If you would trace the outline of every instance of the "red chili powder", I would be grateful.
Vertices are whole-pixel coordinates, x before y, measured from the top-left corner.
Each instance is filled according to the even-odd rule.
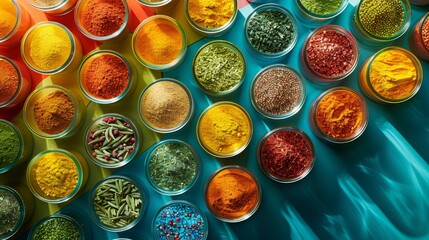
[[[0,59],[0,103],[3,103],[8,100],[14,96],[18,88],[18,74],[15,68],[9,61],[2,59]]]
[[[313,151],[310,143],[303,135],[298,132],[290,130],[281,130],[270,135],[266,140],[262,148],[260,157],[262,165],[268,173],[277,178],[287,180],[296,178],[300,176],[311,167],[313,160]]]
[[[82,10],[81,17],[81,21],[83,26],[87,31],[93,35],[98,36],[107,36],[112,34],[117,31],[121,27],[125,20],[126,10],[124,4],[122,0],[89,0],[84,6]]]
[[[83,85],[86,91],[90,94],[97,98],[102,99],[111,99],[116,97],[122,93],[127,87],[129,80],[129,74],[127,66],[124,61],[120,58],[116,56],[109,54],[104,54],[91,61],[89,65],[83,75]]]

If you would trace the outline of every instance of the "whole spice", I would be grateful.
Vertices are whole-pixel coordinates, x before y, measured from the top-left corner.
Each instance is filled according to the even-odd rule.
[[[183,189],[192,183],[197,173],[197,162],[196,158],[191,150],[187,145],[178,141],[173,141],[164,143],[158,146],[157,147],[149,158],[149,173],[151,178],[158,188],[165,191],[178,191]]]
[[[247,113],[239,107],[228,103],[221,103],[223,104],[216,105],[207,110],[200,118],[198,129],[198,137],[202,145],[212,153],[224,155],[232,154],[247,145],[251,137],[252,129],[251,121]]]
[[[360,21],[364,29],[369,33],[377,37],[386,38],[392,37],[400,31],[402,27],[403,23],[405,19],[404,14],[404,6],[401,0],[362,0],[360,4],[359,13],[359,19],[355,21]]]
[[[287,114],[296,108],[303,101],[304,95],[303,85],[300,77],[288,68],[279,67],[267,68],[255,81],[253,88],[253,93],[254,103],[265,113],[277,116]]]
[[[221,27],[225,25],[232,17],[234,13],[235,1],[233,0],[188,0],[188,11],[192,21],[201,27],[206,28],[212,29]]]
[[[267,173],[276,178],[282,180],[292,180],[300,177],[304,174],[308,172],[312,165],[314,157],[311,143],[309,141],[302,133],[293,129],[284,129],[274,130],[274,132],[269,134],[266,139],[260,147],[260,164]]]
[[[37,6],[42,7],[50,7],[55,6],[62,2],[64,0],[30,0],[30,2]]]
[[[206,202],[209,208],[222,218],[233,219],[239,218],[253,211],[258,204],[259,198],[259,191],[257,183],[250,174],[243,170],[238,168],[225,168],[227,169],[220,170],[210,181],[206,190]]]
[[[234,88],[240,83],[244,75],[245,63],[241,54],[235,46],[225,43],[212,42],[202,48],[196,56],[194,62],[194,75],[199,84],[206,90],[213,92],[223,92]]]
[[[85,90],[91,95],[97,98],[104,99],[111,99],[116,97],[123,93],[127,87],[130,81],[129,76],[129,70],[127,66],[123,60],[119,57],[111,54],[103,54],[89,61],[89,66],[86,67],[83,73],[81,73],[83,85]]]
[[[37,125],[40,130],[48,134],[58,134],[62,132],[67,129],[70,125],[74,117],[75,111],[74,105],[71,99],[64,91],[57,90],[47,95],[42,97],[35,103],[34,108],[34,118]]]
[[[17,12],[15,6],[11,0],[0,0],[0,39],[4,38],[10,34],[13,30],[17,21]]]
[[[0,238],[14,231],[19,222],[20,217],[22,213],[22,210],[19,202],[16,196],[9,191],[2,187],[0,190]]]
[[[314,14],[321,15],[329,15],[333,14],[338,11],[342,4],[343,0],[300,0],[301,3],[305,9]]]
[[[101,183],[96,189],[93,196],[94,206],[94,210],[100,221],[104,225],[111,228],[121,228],[126,226],[133,222],[141,214],[143,205],[142,196],[136,185],[126,179],[120,178],[111,178]]]
[[[0,121],[0,169],[4,168],[19,160],[19,155],[21,150],[19,133],[8,123],[4,121]]]
[[[246,30],[249,42],[255,49],[263,53],[270,54],[276,54],[284,51],[293,43],[296,30],[290,17],[280,10],[268,9],[257,12],[248,20],[248,24]]]
[[[206,230],[207,232],[208,225],[202,212],[192,205],[184,202],[173,202],[162,208],[158,213],[155,218],[154,229],[154,240],[169,239],[186,239],[193,240],[204,239]]]
[[[141,99],[141,112],[144,119],[151,126],[158,129],[172,129],[181,125],[187,117],[189,113],[191,105],[190,99],[184,88],[176,82],[165,80],[167,81],[161,80],[163,81],[158,81],[148,87]]]
[[[5,102],[14,97],[17,92],[19,83],[18,80],[18,73],[15,67],[8,61],[2,58],[0,58],[0,104]]]
[[[41,223],[33,233],[32,239],[37,240],[41,239],[46,240],[54,239],[71,240],[79,240],[83,238],[80,233],[80,232],[75,223],[70,220],[66,218],[60,217],[52,217]]]
[[[87,0],[82,6],[81,12],[80,19],[84,28],[91,34],[97,36],[107,36],[112,34],[119,30],[124,23],[126,14],[126,9],[123,0]]]
[[[90,149],[92,158],[102,163],[113,164],[119,163],[129,158],[134,153],[136,146],[136,134],[128,121],[120,117],[113,116],[111,117],[105,117],[100,120],[96,120],[93,127],[87,136],[88,140],[87,144]]]
[[[424,45],[429,52],[429,18],[426,18],[426,19],[423,24],[421,30],[421,34],[423,41]]]

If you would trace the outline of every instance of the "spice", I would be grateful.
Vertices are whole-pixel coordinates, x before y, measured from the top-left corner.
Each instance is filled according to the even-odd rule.
[[[32,239],[37,240],[52,240],[56,239],[69,240],[80,240],[84,236],[81,236],[80,231],[77,227],[75,223],[70,220],[66,218],[60,217],[53,217],[46,220],[40,224],[34,232]]]
[[[17,92],[19,83],[18,78],[18,73],[16,69],[12,64],[12,63],[7,60],[3,58],[0,58],[0,104],[4,103],[5,102],[14,97]]]
[[[188,11],[192,21],[201,27],[211,29],[218,28],[223,26],[231,19],[234,14],[235,3],[234,0],[188,0]]]
[[[10,34],[13,30],[15,27],[16,22],[17,24],[17,11],[14,4],[11,0],[0,0],[0,39],[4,38]]]
[[[206,232],[208,227],[205,217],[201,211],[191,204],[181,201],[177,202],[173,202],[169,204],[160,210],[157,214],[155,218],[154,229],[154,240],[169,239],[185,239],[194,240],[205,239]]]
[[[422,25],[421,30],[421,34],[424,45],[429,52],[429,19],[427,16],[423,24]]]
[[[35,173],[35,179],[39,189],[47,198],[60,199],[65,197],[69,195],[76,188],[78,181],[78,170],[75,162],[70,157],[63,153],[57,152],[49,152],[39,157],[36,162],[33,170],[30,170]]]
[[[296,73],[285,67],[275,67],[264,70],[257,79],[254,81],[253,92],[254,103],[256,103],[257,107],[267,114],[277,116],[283,115],[289,113],[295,109],[300,105],[304,98],[303,85],[300,77]]]
[[[409,56],[405,52],[398,50],[387,50],[376,56],[371,65],[369,76],[371,84],[375,91],[380,95],[385,98],[393,100],[403,99],[412,94],[417,85],[417,72],[415,64]]]
[[[134,46],[139,57],[144,61],[150,64],[159,65],[165,65],[170,63],[177,59],[182,52],[184,37],[178,27],[170,20],[162,18],[154,18],[154,19],[146,23],[137,31]]]
[[[281,128],[272,132],[267,134],[263,143],[260,147],[260,162],[262,167],[268,174],[277,179],[284,180],[294,180],[306,174],[312,166],[314,157],[312,145],[307,137],[301,132],[293,128],[289,128]]]
[[[279,10],[269,9],[255,12],[248,21],[247,29],[246,30],[249,42],[255,49],[263,53],[270,54],[276,54],[285,51],[293,42],[296,34],[296,30],[294,24],[289,16],[284,12]]]
[[[96,160],[102,163],[113,164],[119,163],[133,156],[134,151],[136,151],[136,134],[128,121],[121,117],[112,116],[110,117],[104,117],[100,120],[96,120],[92,129],[88,134],[88,144],[92,157]]]
[[[123,178],[112,178],[102,182],[96,189],[93,196],[94,204],[94,209],[101,223],[106,226],[112,228],[122,228],[133,222],[141,214],[143,205],[141,193],[135,184]]]
[[[126,89],[130,81],[129,76],[129,70],[127,66],[123,60],[119,57],[111,54],[102,54],[89,61],[88,65],[85,69],[81,76],[83,76],[82,82],[85,90],[91,95],[97,98],[104,99],[111,99],[116,97],[123,93]]]
[[[198,137],[201,142],[203,147],[215,154],[226,155],[233,154],[247,145],[250,140],[252,132],[252,126],[251,121],[247,113],[241,108],[235,105],[228,103],[220,103],[222,104],[215,105],[209,108],[200,118],[198,129]]]
[[[182,86],[175,82],[168,80],[162,80],[154,83],[147,88],[144,93],[141,100],[141,112],[144,119],[148,124],[154,128],[161,129],[171,129],[176,128],[182,124],[186,119],[189,113],[191,106],[191,102],[187,92]]]
[[[83,4],[83,8],[81,10],[81,17],[80,19],[83,26],[90,34],[97,36],[107,36],[112,34],[119,30],[124,23],[126,14],[126,9],[123,0],[88,0]]]
[[[197,173],[197,162],[196,158],[191,150],[187,145],[178,141],[174,141],[170,142],[167,142],[160,145],[156,148],[150,157],[149,168],[150,177],[159,189],[166,191],[178,191],[184,189],[192,183]]]
[[[343,90],[339,90],[331,91],[322,97],[316,107],[316,117],[317,125],[323,133],[335,139],[348,139],[353,137],[362,130],[365,123],[365,108],[358,95],[350,90],[341,89]]]
[[[223,92],[234,88],[241,82],[245,73],[244,71],[245,67],[244,58],[236,47],[229,43],[212,42],[207,45],[203,46],[195,58],[194,63],[194,75],[199,84],[206,90],[213,92]]]
[[[308,64],[312,70],[321,75],[327,77],[338,77],[347,74],[355,64],[357,60],[357,52],[352,40],[341,31],[340,30],[329,30],[317,31],[310,39],[306,47],[306,59]]]
[[[341,6],[343,0],[300,0],[301,3],[305,9],[314,14],[321,15],[329,15],[333,14],[337,12]]]
[[[74,105],[71,99],[64,91],[56,90],[47,95],[42,97],[35,103],[34,110],[34,118],[37,125],[40,130],[48,134],[58,134],[62,132],[68,128],[74,118],[75,110]]]
[[[404,6],[401,0],[362,0],[360,4],[359,11],[359,20],[365,30],[369,33],[377,37],[386,38],[391,37],[397,34],[402,28],[403,23],[405,20],[404,10]]]
[[[22,210],[19,202],[16,196],[10,191],[3,187],[1,187],[0,190],[0,237],[2,237],[13,232],[19,223],[20,218],[22,214]]]
[[[0,169],[4,168],[10,165],[19,160],[19,155],[21,151],[20,140],[20,136],[18,132],[13,128],[11,124],[1,120],[0,123]]]
[[[42,7],[50,7],[55,6],[62,2],[64,0],[30,0],[30,2],[37,6]]]
[[[240,218],[254,211],[258,204],[259,200],[259,193],[258,184],[252,176],[247,172],[239,168],[227,168],[221,170],[213,176],[208,185],[206,192],[206,202],[209,208],[222,218],[233,219]]]

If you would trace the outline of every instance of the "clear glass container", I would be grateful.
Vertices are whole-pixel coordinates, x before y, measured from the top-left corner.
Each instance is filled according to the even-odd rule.
[[[356,68],[358,64],[359,54],[359,47],[357,41],[354,37],[349,31],[342,27],[337,25],[327,25],[318,28],[313,31],[309,34],[301,48],[300,61],[300,68],[304,76],[308,79],[316,83],[321,84],[330,84],[337,83],[343,80],[351,74]],[[339,75],[333,76],[326,76],[321,74],[314,70],[309,62],[307,51],[309,45],[311,40],[316,36],[327,31],[332,31],[344,36],[347,38],[351,45],[354,56],[352,60],[351,66],[348,70],[343,73]]]
[[[34,8],[43,12],[50,15],[64,15],[72,11],[74,8],[78,0],[57,0],[55,1],[51,4],[47,4],[46,1],[34,0],[27,0]]]
[[[327,24],[332,21],[335,17],[339,16],[346,8],[348,4],[349,0],[342,0],[342,1],[338,8],[334,11],[330,12],[326,14],[321,14],[313,12],[308,9],[303,5],[301,0],[294,0],[294,3],[292,3],[292,9],[295,15],[300,21],[300,23],[304,24],[306,26],[311,28],[315,28],[325,24]]]
[[[81,126],[83,122],[85,114],[85,106],[83,101],[80,96],[69,90],[57,85],[49,85],[38,89],[34,90],[27,99],[24,105],[23,111],[23,115],[25,123],[32,133],[39,137],[50,139],[54,139],[68,137],[73,135]],[[50,134],[42,131],[39,127],[35,120],[34,111],[36,103],[41,99],[57,91],[62,91],[70,98],[74,108],[74,116],[69,126],[61,132],[57,134]]]
[[[26,66],[18,62],[16,62],[6,57],[2,56],[0,56],[0,61],[5,61],[5,63],[11,66],[16,71],[18,84],[17,87],[16,91],[10,97],[10,98],[2,102],[0,102],[0,108],[12,108],[24,102],[29,94],[30,94],[32,86],[32,83],[31,76]]]
[[[33,226],[28,234],[27,240],[36,240],[39,238],[35,238],[37,232],[40,226],[43,224],[49,225],[53,227],[54,225],[58,229],[60,228],[56,222],[51,222],[61,219],[61,220],[72,224],[76,229],[79,234],[79,239],[82,240],[88,239],[85,236],[85,232],[81,224],[76,220],[70,216],[62,214],[54,214],[56,215],[48,216],[40,220]],[[44,237],[48,238],[52,238],[52,239],[59,236],[44,235]],[[46,232],[43,233],[46,234]]]
[[[66,202],[73,198],[85,185],[87,181],[89,174],[89,169],[88,165],[86,161],[80,153],[76,151],[69,151],[61,149],[52,149],[50,150],[45,150],[36,155],[29,163],[26,172],[26,176],[27,184],[29,188],[35,197],[42,201],[46,203],[50,203],[55,204]],[[72,160],[75,165],[77,169],[77,175],[78,179],[76,185],[73,190],[67,195],[63,197],[52,197],[47,195],[42,189],[39,185],[37,177],[37,169],[40,164],[39,162],[42,157],[47,154],[51,154],[53,153],[58,154],[63,157]],[[54,168],[50,174],[55,174],[55,169]]]
[[[194,80],[195,78],[196,82],[202,91],[203,91],[207,94],[214,96],[221,96],[229,94],[233,92],[239,88],[242,84],[244,82],[246,71],[246,62],[245,58],[243,54],[237,46],[230,42],[222,40],[215,40],[207,43],[200,47],[196,54],[195,54],[192,65]],[[215,91],[211,89],[209,89],[203,85],[197,75],[195,65],[200,53],[207,48],[213,46],[217,46],[215,45],[219,46],[226,47],[233,51],[238,57],[243,64],[243,71],[242,71],[240,80],[236,85],[225,91]]]
[[[83,141],[87,155],[94,163],[101,167],[106,168],[118,168],[124,166],[130,162],[138,153],[140,149],[141,141],[142,143],[141,135],[138,129],[134,123],[128,118],[122,115],[113,113],[108,113],[100,116],[93,121],[88,127],[85,133]],[[134,149],[131,153],[127,152],[122,153],[124,157],[123,157],[122,161],[117,162],[101,161],[94,152],[89,143],[97,139],[91,139],[92,133],[100,124],[106,124],[103,120],[107,118],[115,118],[129,125],[127,128],[132,129],[134,136]],[[111,145],[115,147],[112,152],[109,146],[106,150],[99,150],[109,154],[109,160],[116,148],[118,149],[117,154],[121,153],[120,146],[126,143],[122,140],[118,140],[119,142],[113,142],[116,140],[113,140]],[[121,134],[120,131],[124,130],[124,126],[117,126],[118,130],[118,134]],[[110,131],[105,130],[110,140]],[[113,134],[113,127],[107,127],[112,129],[111,133]],[[122,149],[124,152],[125,150],[123,147]],[[119,139],[117,136],[115,139]],[[130,138],[127,142],[131,140]],[[121,145],[120,142],[123,142]]]
[[[424,40],[429,41],[429,36],[425,36],[428,38],[424,39],[423,33],[423,29],[424,25],[429,25],[429,12],[428,12],[415,24],[410,33],[409,38],[409,45],[411,50],[415,55],[423,60],[428,61],[429,61],[429,43],[426,47]],[[427,4],[429,4],[429,1],[427,1]],[[429,28],[428,26],[428,30],[429,32]]]
[[[82,47],[80,42],[78,38],[65,26],[59,23],[51,21],[46,21],[44,22],[40,22],[32,26],[25,34],[22,40],[21,45],[21,54],[24,61],[29,68],[38,73],[47,75],[70,72],[76,69],[80,65],[82,58]],[[31,56],[31,52],[33,47],[33,38],[37,37],[40,38],[40,34],[43,33],[44,28],[49,28],[56,29],[58,32],[65,33],[68,37],[71,45],[71,49],[65,62],[58,67],[51,69],[44,69],[37,65]],[[47,46],[44,48],[53,47],[51,46]],[[55,55],[52,57],[56,57]]]
[[[31,20],[30,16],[26,10],[26,9],[21,6],[16,0],[2,0],[0,3],[0,8],[6,8],[15,9],[16,15],[16,20],[14,25],[10,32],[3,36],[0,36],[0,46],[4,46],[9,47],[14,46],[19,44],[24,34],[29,28],[31,25]]]
[[[160,0],[156,1],[150,0],[138,0],[136,1],[142,5],[143,6],[152,9],[157,12],[163,12],[168,10],[174,6],[176,4],[177,0]]]
[[[194,21],[190,15],[189,10],[189,2],[194,0],[185,0],[185,15],[188,22],[195,31],[200,34],[207,37],[218,37],[223,35],[229,31],[232,27],[236,19],[238,11],[238,1],[236,0],[232,0],[234,4],[234,8],[231,16],[229,20],[222,26],[215,28],[209,28],[203,27],[198,24]]]
[[[360,88],[365,95],[370,99],[377,102],[382,103],[395,104],[404,102],[412,98],[419,90],[422,84],[423,78],[423,71],[422,66],[420,62],[417,57],[407,50],[399,47],[391,46],[382,49],[375,53],[371,56],[363,63],[359,76],[359,84]],[[408,57],[411,61],[416,69],[416,83],[411,91],[405,97],[392,99],[393,98],[388,98],[379,93],[374,87],[371,81],[370,74],[374,60],[381,54],[390,50],[398,51]]]
[[[125,97],[133,92],[137,84],[135,80],[135,74],[133,74],[133,70],[132,66],[129,62],[124,56],[117,52],[109,50],[97,50],[87,56],[82,62],[79,68],[78,73],[78,79],[80,88],[86,97],[90,100],[96,103],[101,104],[110,104],[119,101]],[[113,56],[120,59],[126,66],[128,70],[128,83],[126,87],[123,92],[116,96],[112,98],[108,99],[104,99],[93,95],[85,86],[86,76],[89,67],[93,61],[100,57],[106,55]]]

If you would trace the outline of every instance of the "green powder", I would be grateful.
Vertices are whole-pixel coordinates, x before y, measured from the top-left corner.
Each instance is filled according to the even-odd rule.
[[[181,143],[175,142],[171,143],[166,143],[159,146],[155,149],[150,159],[149,170],[150,168],[150,176],[156,185],[161,189],[167,191],[177,191],[183,189],[187,186],[192,183],[197,171],[197,164],[196,159],[192,151],[185,145]]]
[[[403,23],[405,19],[404,14],[404,8],[403,4],[401,0],[362,0],[359,10],[359,19],[364,29],[374,36],[384,38],[388,38],[393,36],[401,30]]]
[[[8,234],[14,230],[19,221],[19,220],[21,213],[21,209],[18,201],[16,197],[10,192],[3,189],[0,189],[0,238],[7,234]]]
[[[0,121],[0,168],[2,168],[6,167],[14,162],[17,158],[20,151],[20,141],[18,133],[15,130],[12,126],[2,121]]]
[[[32,239],[37,240],[54,240],[58,239],[65,240],[78,240],[82,238],[79,231],[75,224],[69,220],[62,218],[52,218],[45,221],[39,225],[34,234]]]
[[[339,10],[340,7],[343,1],[344,0],[300,0],[300,1],[304,8],[305,8],[310,12],[319,15],[329,15],[334,13]]]

